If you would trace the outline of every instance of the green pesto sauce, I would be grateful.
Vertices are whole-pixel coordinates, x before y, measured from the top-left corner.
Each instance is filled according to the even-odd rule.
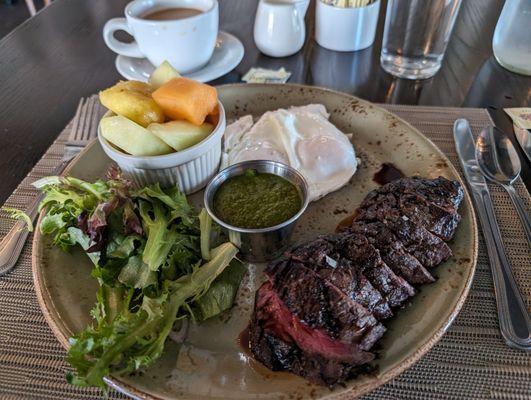
[[[267,173],[259,173],[255,170],[251,169],[244,174],[230,178],[221,185],[214,196],[214,211],[221,220],[233,226],[242,228],[257,229],[274,226],[287,220],[297,213],[301,208],[302,204],[301,198],[296,187],[289,181],[279,176]]]

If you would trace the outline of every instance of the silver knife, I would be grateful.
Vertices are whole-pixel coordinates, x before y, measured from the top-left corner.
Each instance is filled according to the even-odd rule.
[[[531,351],[531,319],[513,275],[511,267],[506,255],[490,194],[486,181],[480,171],[475,158],[475,142],[468,121],[464,119],[457,119],[454,124],[454,139],[456,148],[465,177],[473,197],[487,247],[493,280],[498,311],[499,326],[502,335],[508,345],[514,348]]]

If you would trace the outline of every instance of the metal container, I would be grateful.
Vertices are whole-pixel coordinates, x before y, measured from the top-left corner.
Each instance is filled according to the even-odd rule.
[[[231,242],[240,248],[241,259],[252,262],[265,262],[276,258],[289,246],[289,240],[298,219],[306,209],[309,202],[308,191],[308,186],[303,176],[290,166],[278,162],[263,160],[253,160],[235,164],[219,172],[210,182],[207,186],[204,195],[205,208],[213,219],[228,232]],[[232,177],[244,174],[249,169],[253,169],[260,173],[269,173],[283,177],[296,186],[301,197],[302,203],[301,209],[292,217],[280,224],[270,227],[258,229],[251,229],[235,227],[224,222],[215,214],[213,205],[215,193],[224,182]]]

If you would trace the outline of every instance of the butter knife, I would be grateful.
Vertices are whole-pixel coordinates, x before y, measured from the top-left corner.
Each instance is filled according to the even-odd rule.
[[[471,132],[469,122],[465,119],[457,119],[454,124],[454,139],[456,148],[465,178],[472,194],[484,236],[489,257],[493,279],[498,312],[499,325],[501,334],[507,344],[511,347],[527,351],[531,351],[531,319],[513,275],[511,267],[506,255],[490,194],[486,181],[481,173],[475,157],[475,142]]]

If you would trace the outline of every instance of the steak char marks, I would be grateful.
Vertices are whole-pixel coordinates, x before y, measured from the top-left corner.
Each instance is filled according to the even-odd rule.
[[[315,383],[331,387],[340,384],[366,370],[368,364],[375,356],[371,349],[386,331],[381,322],[394,315],[416,292],[415,285],[434,282],[434,278],[429,270],[451,256],[451,250],[445,242],[452,238],[460,218],[457,209],[463,197],[463,191],[459,183],[440,178],[431,180],[417,177],[399,179],[370,192],[362,203],[350,228],[341,233],[321,236],[286,253],[282,259],[269,265],[266,270],[267,281],[257,291],[254,311],[250,326],[250,347],[255,357],[273,371],[290,371]]]
[[[414,255],[411,255],[396,235],[384,223],[377,221],[371,222],[359,221],[352,224],[352,231],[365,236],[372,245],[379,249],[383,260],[397,275],[402,276],[411,284],[418,284],[431,283],[435,281],[433,277]]]
[[[347,259],[340,257],[334,247],[333,241],[329,241],[326,237],[321,237],[311,242],[296,248],[289,256],[293,259],[304,263],[310,269],[318,273],[319,275],[339,289],[349,297],[362,305],[375,315],[378,320],[385,319],[393,315],[389,304],[382,295],[372,284],[362,271],[362,267]],[[274,269],[274,266],[270,266],[269,270]]]

